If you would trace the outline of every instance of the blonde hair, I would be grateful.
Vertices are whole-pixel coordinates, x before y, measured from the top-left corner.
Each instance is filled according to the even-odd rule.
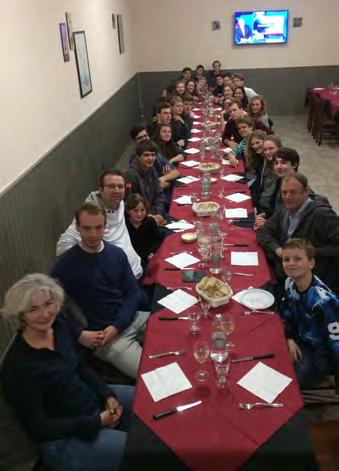
[[[9,288],[5,295],[3,310],[8,315],[16,317],[19,325],[23,323],[23,315],[34,303],[34,297],[38,291],[42,291],[51,295],[52,299],[56,302],[57,311],[59,311],[64,301],[65,296],[64,291],[60,285],[53,279],[45,274],[34,273],[26,275]]]

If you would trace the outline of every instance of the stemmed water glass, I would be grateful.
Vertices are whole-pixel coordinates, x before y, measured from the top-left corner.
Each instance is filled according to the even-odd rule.
[[[227,355],[227,358],[221,363],[214,362],[214,365],[216,373],[217,379],[216,383],[218,388],[226,388],[227,378],[230,368],[230,357],[231,356]]]
[[[232,314],[224,314],[222,324],[222,328],[223,332],[227,335],[227,339],[234,331],[235,327],[235,320]],[[229,348],[233,348],[235,346],[233,342],[231,342],[228,338],[228,346]]]
[[[203,297],[201,296],[199,296],[199,300],[202,311],[202,317],[204,318],[208,318],[209,316],[209,310],[211,306],[209,301]]]
[[[200,312],[198,311],[190,311],[188,315],[190,322],[190,333],[194,335],[198,334],[200,330],[199,320],[200,318]]]
[[[210,248],[210,246],[206,243],[199,242],[199,238],[198,241],[198,251],[201,256],[201,258],[200,267],[204,269],[205,268],[207,267],[207,264],[209,260]]]
[[[207,342],[203,340],[199,340],[194,343],[193,348],[193,352],[195,360],[202,365],[204,364],[209,357],[210,350],[208,342]],[[208,379],[209,375],[208,371],[207,371],[203,369],[200,369],[195,372],[195,379],[202,382]]]

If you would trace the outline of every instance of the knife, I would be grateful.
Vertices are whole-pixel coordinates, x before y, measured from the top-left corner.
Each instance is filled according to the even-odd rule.
[[[180,317],[172,316],[159,316],[158,320],[187,320],[190,318],[187,316],[178,316]]]
[[[170,415],[177,412],[181,412],[192,407],[194,407],[201,404],[203,400],[199,400],[199,401],[192,403],[184,405],[171,408],[161,412],[157,413],[153,415],[153,419],[159,419],[168,415]]]
[[[247,273],[237,272],[233,272],[234,275],[245,276],[254,276],[254,274]]]
[[[236,243],[225,243],[222,245],[227,246],[243,247],[247,247],[249,246],[248,244]]]
[[[193,266],[192,268],[179,268],[165,267],[164,270],[169,271],[174,271],[189,270],[194,270]]]
[[[238,363],[246,361],[256,360],[270,358],[272,358],[276,355],[273,353],[269,353],[271,354],[266,354],[254,356],[250,356],[231,360],[231,363]]]

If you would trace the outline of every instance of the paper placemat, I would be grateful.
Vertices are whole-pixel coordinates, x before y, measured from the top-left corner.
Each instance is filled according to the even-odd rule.
[[[182,290],[178,289],[158,301],[158,303],[175,313],[179,314],[192,306],[198,302],[197,298]]]
[[[143,374],[141,376],[146,386],[154,401],[157,402],[165,398],[191,388],[192,386],[188,379],[176,361],[168,365],[164,366]]]

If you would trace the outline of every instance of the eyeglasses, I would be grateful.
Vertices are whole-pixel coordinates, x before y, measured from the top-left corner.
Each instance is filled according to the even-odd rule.
[[[106,187],[113,190],[117,190],[121,191],[125,189],[125,185],[123,184],[104,184],[103,187]]]

